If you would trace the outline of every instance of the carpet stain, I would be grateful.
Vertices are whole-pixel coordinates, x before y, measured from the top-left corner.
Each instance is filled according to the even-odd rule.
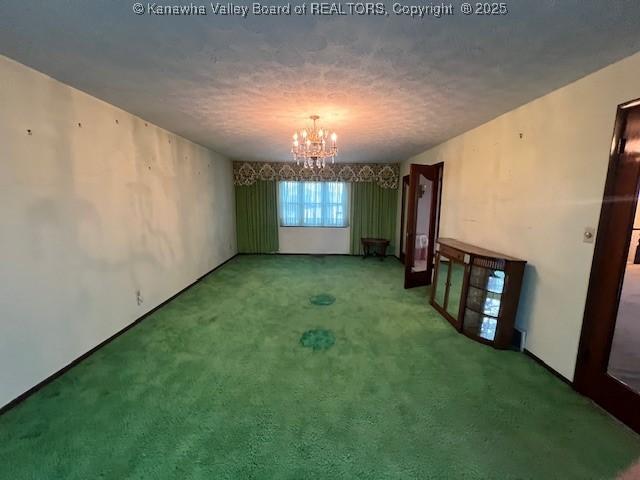
[[[336,302],[336,298],[332,295],[324,293],[310,297],[310,303],[314,305],[325,306],[331,305]]]
[[[404,266],[390,257],[383,262],[363,262],[359,257],[241,256],[234,259],[0,417],[0,480],[168,479],[465,479],[546,480],[611,479],[640,456],[640,438],[522,353],[490,349],[459,334],[428,305],[428,288],[403,289]],[[339,342],[316,354],[298,343],[302,332],[319,328],[331,331]],[[338,292],[341,300],[330,307],[317,307],[308,303],[309,292]],[[48,361],[34,354],[34,361]]]
[[[304,347],[311,348],[315,351],[320,351],[327,350],[335,344],[335,334],[329,330],[323,329],[312,329],[304,332],[300,339],[300,344]]]

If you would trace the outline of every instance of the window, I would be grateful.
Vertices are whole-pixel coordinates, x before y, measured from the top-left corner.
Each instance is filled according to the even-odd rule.
[[[348,223],[348,188],[345,182],[313,182],[281,181],[279,185],[279,213],[281,226],[339,227],[346,227]]]

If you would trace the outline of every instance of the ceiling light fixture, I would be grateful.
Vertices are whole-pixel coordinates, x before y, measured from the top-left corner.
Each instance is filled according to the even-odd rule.
[[[313,115],[309,118],[313,121],[313,127],[310,129],[305,128],[300,131],[296,131],[293,135],[292,147],[291,152],[298,166],[302,160],[304,168],[324,168],[326,165],[326,159],[331,158],[331,163],[335,163],[335,157],[338,151],[337,146],[337,136],[335,132],[329,134],[329,130],[318,126],[318,121],[320,117],[317,115]]]

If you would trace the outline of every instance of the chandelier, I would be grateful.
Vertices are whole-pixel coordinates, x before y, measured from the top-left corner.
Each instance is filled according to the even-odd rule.
[[[338,151],[337,146],[337,136],[335,132],[329,134],[328,130],[318,126],[317,121],[321,118],[317,115],[313,115],[309,118],[313,121],[313,127],[310,129],[305,128],[300,131],[296,131],[293,135],[292,149],[291,152],[298,166],[302,160],[304,167],[313,169],[314,167],[323,168],[326,166],[326,159],[330,157],[333,164]]]

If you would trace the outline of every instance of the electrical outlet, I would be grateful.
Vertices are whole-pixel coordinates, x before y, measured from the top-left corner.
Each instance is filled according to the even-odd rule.
[[[141,305],[143,302],[143,298],[140,290],[137,290],[136,293],[136,297],[137,305]]]

